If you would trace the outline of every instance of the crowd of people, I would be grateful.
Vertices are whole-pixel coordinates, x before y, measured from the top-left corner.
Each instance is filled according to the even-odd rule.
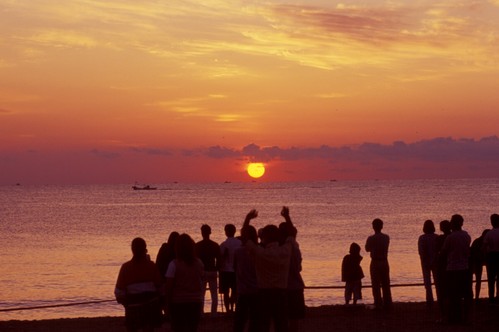
[[[252,210],[247,214],[240,231],[240,236],[236,236],[236,226],[229,223],[225,227],[226,240],[219,244],[210,239],[211,227],[205,224],[201,226],[202,240],[196,243],[188,234],[171,233],[167,242],[162,245],[154,263],[147,253],[146,242],[141,238],[135,238],[131,243],[133,258],[121,266],[116,285],[115,294],[117,301],[125,306],[125,323],[128,331],[151,331],[160,326],[165,319],[169,320],[173,331],[196,331],[203,313],[205,293],[208,287],[211,298],[211,315],[217,315],[218,292],[222,295],[224,311],[234,314],[234,331],[269,331],[272,325],[276,332],[298,330],[300,320],[305,316],[304,283],[301,274],[302,257],[296,237],[298,232],[291,219],[288,207],[282,207],[281,214],[285,221],[278,226],[270,224],[257,231],[250,221],[258,217],[258,211]],[[479,298],[483,265],[487,270],[489,302],[495,304],[499,296],[499,214],[490,215],[492,230],[486,230],[472,243],[469,235],[463,228],[464,218],[457,214],[439,223],[442,234],[437,235],[433,221],[424,221],[423,233],[418,240],[418,246],[428,307],[435,303],[432,287],[434,283],[438,305],[443,321],[453,324],[467,322],[473,296],[472,279],[475,274],[475,297]],[[384,222],[380,219],[373,219],[372,226],[374,233],[366,239],[365,248],[371,259],[369,269],[375,309],[389,310],[392,306],[388,257],[390,237],[382,231]],[[361,265],[362,258],[360,244],[352,243],[348,254],[343,258],[341,270],[342,279],[345,283],[345,304],[362,300],[362,281],[364,274]]]
[[[420,257],[426,294],[426,302],[430,307],[434,302],[432,287],[432,276],[434,282],[438,304],[442,318],[441,320],[452,324],[468,322],[473,298],[473,276],[475,276],[475,286],[474,293],[476,299],[480,298],[480,293],[482,280],[483,266],[486,267],[488,283],[488,301],[494,305],[499,297],[499,214],[492,214],[489,219],[493,228],[484,230],[480,236],[472,242],[470,236],[463,228],[464,220],[461,215],[456,214],[451,217],[450,221],[444,220],[439,223],[442,234],[436,236],[434,222],[427,219],[423,226],[423,233],[418,240],[418,250]]]
[[[152,331],[161,325],[164,319],[169,320],[173,331],[196,331],[203,312],[205,295],[207,286],[211,297],[211,315],[217,315],[218,292],[222,295],[224,311],[234,314],[234,331],[269,332],[272,325],[275,332],[298,331],[299,320],[305,316],[304,284],[301,274],[301,266],[302,258],[299,246],[296,240],[297,230],[293,224],[287,207],[282,207],[281,214],[284,219],[278,226],[270,224],[257,231],[250,221],[258,217],[257,210],[251,210],[246,216],[240,232],[240,236],[236,237],[236,226],[228,223],[224,228],[226,240],[219,244],[210,239],[211,227],[205,224],[201,226],[202,240],[196,243],[188,234],[171,233],[167,242],[162,245],[154,263],[147,253],[146,242],[141,238],[135,238],[132,242],[132,259],[122,265],[119,273],[115,291],[116,300],[125,307],[125,324],[128,331]]]

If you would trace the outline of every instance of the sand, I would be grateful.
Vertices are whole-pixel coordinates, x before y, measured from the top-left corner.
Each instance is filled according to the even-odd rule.
[[[372,310],[365,306],[350,306],[336,305],[307,308],[307,316],[300,323],[300,331],[317,331],[354,332],[358,331],[381,332],[396,332],[401,331],[405,332],[458,331],[482,331],[491,332],[499,330],[499,306],[491,306],[484,299],[474,304],[469,324],[462,325],[450,325],[437,323],[438,317],[436,308],[429,309],[424,303],[395,303],[393,308],[390,312]],[[124,317],[102,317],[98,318],[84,318],[26,321],[0,321],[0,332],[49,332],[68,331],[77,332],[90,331],[94,332],[115,331],[126,331],[123,325]],[[232,317],[222,313],[219,317],[212,318],[208,317],[204,318],[198,332],[227,332],[232,331]],[[167,323],[157,332],[170,331]]]

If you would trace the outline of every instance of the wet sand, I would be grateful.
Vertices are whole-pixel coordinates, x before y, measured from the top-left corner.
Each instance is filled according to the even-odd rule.
[[[438,316],[436,307],[429,309],[425,303],[395,303],[393,309],[387,312],[373,310],[363,306],[350,306],[336,305],[307,308],[306,318],[300,322],[300,331],[309,331],[362,332],[366,331],[373,332],[386,332],[471,331],[497,331],[499,324],[499,306],[489,306],[486,300],[482,300],[474,304],[469,323],[464,325],[450,325],[437,323]],[[68,331],[77,332],[90,331],[95,332],[126,331],[123,325],[124,317],[102,317],[98,318],[84,318],[26,321],[0,321],[0,332],[51,332]],[[232,332],[232,316],[221,314],[216,318],[207,317],[203,319],[198,332]],[[170,331],[167,323],[157,332]]]

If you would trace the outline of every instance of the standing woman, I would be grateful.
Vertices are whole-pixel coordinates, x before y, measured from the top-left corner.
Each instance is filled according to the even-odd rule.
[[[418,242],[418,250],[421,262],[422,271],[425,289],[426,291],[426,301],[427,305],[432,305],[434,301],[432,290],[432,273],[435,280],[436,259],[438,254],[437,249],[437,237],[438,237],[435,233],[435,228],[434,224],[432,220],[426,220],[423,227],[423,234],[419,237]]]
[[[204,292],[203,283],[204,266],[200,259],[195,256],[195,244],[192,238],[186,234],[181,234],[178,238],[176,244],[176,258],[169,265],[166,274],[166,288],[167,304],[171,318],[171,326],[173,331],[178,332],[192,332],[197,331],[202,312]]]

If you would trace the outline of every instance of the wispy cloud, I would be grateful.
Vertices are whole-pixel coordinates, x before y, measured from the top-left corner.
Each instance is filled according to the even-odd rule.
[[[90,151],[91,154],[100,158],[109,159],[115,159],[120,157],[120,153],[113,151],[105,151],[97,149],[94,149]]]

